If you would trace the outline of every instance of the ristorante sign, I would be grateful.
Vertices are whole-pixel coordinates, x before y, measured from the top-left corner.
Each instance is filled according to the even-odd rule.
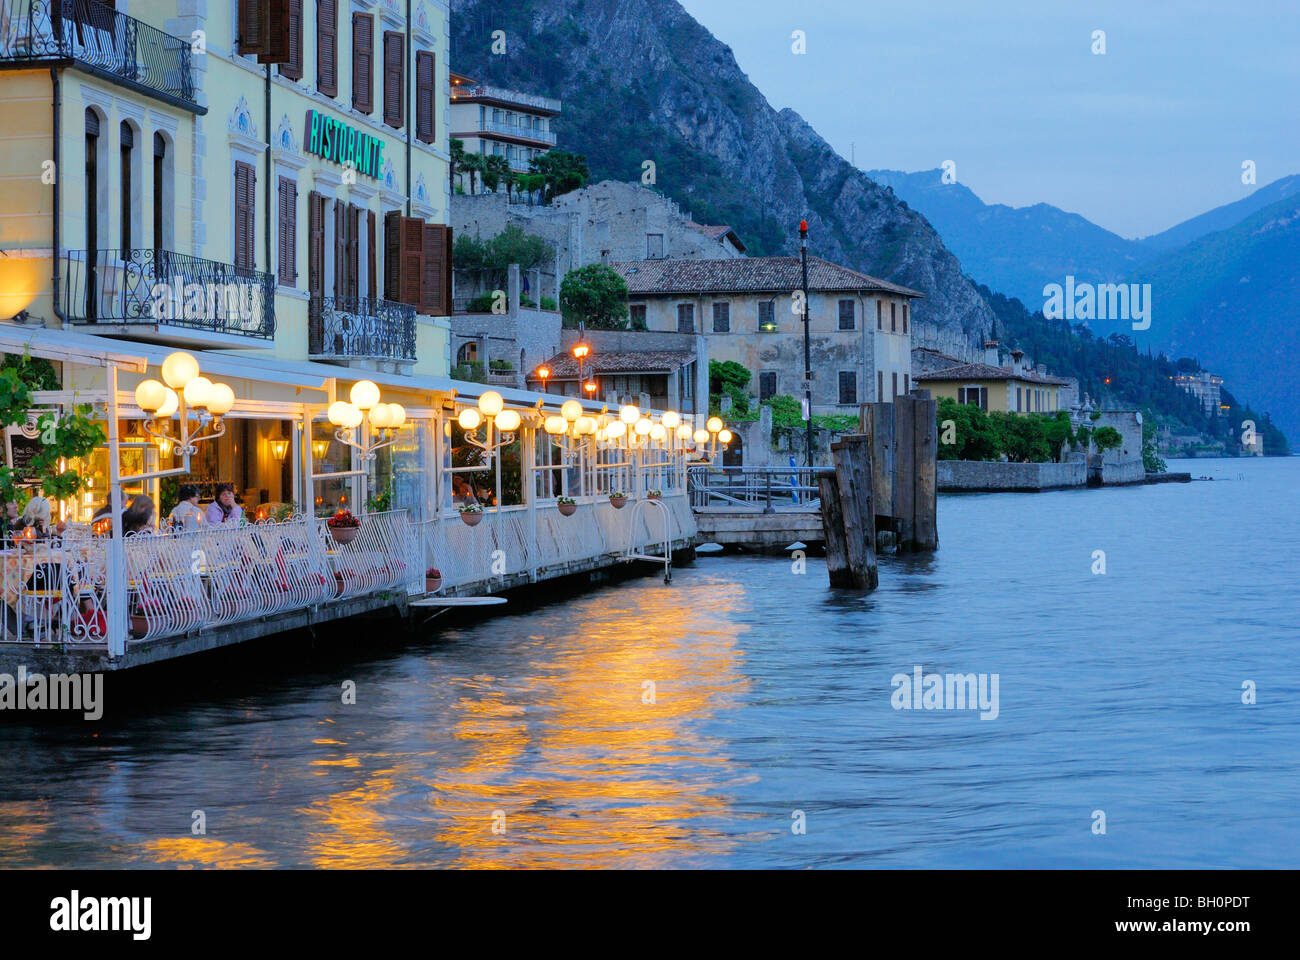
[[[306,120],[307,138],[305,150],[309,153],[355,169],[359,173],[378,179],[380,174],[384,141],[338,120],[313,110],[308,110]]]

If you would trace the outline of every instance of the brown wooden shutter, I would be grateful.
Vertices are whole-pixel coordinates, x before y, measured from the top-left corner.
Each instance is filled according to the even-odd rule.
[[[453,312],[453,302],[452,298],[453,286],[452,280],[453,266],[453,231],[449,225],[444,228],[444,252],[443,301],[438,316],[450,316]],[[540,290],[535,292],[540,304]]]
[[[402,218],[401,278],[401,301],[414,306],[419,310],[422,306],[421,290],[424,273],[424,223],[417,218]]]
[[[346,256],[348,261],[347,282],[347,288],[348,296],[354,298],[359,297],[359,281],[360,273],[359,250],[361,224],[363,211],[359,206],[351,205],[348,209],[348,228]]]
[[[303,35],[302,22],[303,0],[288,0],[288,9],[287,13],[289,38],[288,57],[278,68],[279,75],[295,81],[301,80],[303,73]]]
[[[417,125],[416,138],[428,144],[435,142],[435,57],[433,53],[419,50],[416,55],[416,113]]]
[[[422,238],[423,258],[419,312],[435,316],[440,315],[443,302],[443,282],[446,256],[445,247],[445,228],[441,225],[422,223]]]
[[[238,0],[238,36],[237,49],[240,54],[261,54],[264,45],[262,25],[265,13],[263,8],[268,0]]]
[[[317,88],[324,96],[337,97],[337,43],[338,17],[337,0],[317,0],[317,63],[318,67]]]
[[[381,299],[377,284],[376,220],[375,211],[368,211],[368,284],[367,288],[369,297],[376,299]]]
[[[400,32],[388,31],[383,34],[383,122],[398,129],[403,126],[404,91],[403,87],[404,71],[404,37]]]
[[[368,114],[373,113],[373,17],[369,14],[353,14],[352,22],[353,60],[352,71],[353,93],[353,107],[363,113]]]
[[[346,297],[346,272],[347,268],[346,249],[346,235],[347,227],[346,206],[340,201],[335,199],[334,204],[335,232],[334,237],[334,260],[335,264],[334,273],[335,278],[334,293],[336,297],[341,298]]]
[[[237,161],[235,165],[234,205],[235,227],[235,265],[242,268],[255,269],[255,172],[253,166],[245,162]]]
[[[399,211],[390,211],[385,216],[385,299],[396,302],[401,302],[401,255],[402,217]]]
[[[285,63],[289,60],[291,52],[290,25],[290,4],[301,0],[262,0],[260,5],[262,12],[263,43],[257,58],[260,63]]]
[[[309,267],[308,290],[311,297],[319,297],[323,295],[323,271],[325,252],[324,236],[325,196],[313,190],[309,195]]]

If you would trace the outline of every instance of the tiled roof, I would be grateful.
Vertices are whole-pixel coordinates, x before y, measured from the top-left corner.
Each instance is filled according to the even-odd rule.
[[[1011,368],[991,365],[983,363],[968,363],[941,369],[933,372],[920,374],[914,377],[914,381],[959,381],[996,380],[1016,380],[1025,382],[1055,385],[1066,385],[1068,380],[1052,376],[1042,376],[1027,370],[1017,373]]]
[[[609,265],[627,281],[630,294],[717,293],[735,293],[758,292],[787,293],[802,286],[800,258],[779,256],[704,260],[645,260],[616,262]],[[808,290],[819,292],[846,292],[866,290],[889,292],[911,297],[923,297],[923,293],[811,256],[808,260]]]
[[[688,221],[688,226],[701,232],[711,239],[718,241],[730,236],[735,247],[742,253],[747,249],[733,229],[728,225],[706,225]]]
[[[635,351],[620,353],[596,353],[588,360],[584,360],[584,371],[593,371],[597,374],[612,374],[674,371],[696,359],[693,352],[665,351]],[[545,364],[551,371],[550,379],[576,379],[578,375],[578,361],[570,352],[563,352],[549,359]],[[536,367],[527,374],[528,380],[536,380]]]

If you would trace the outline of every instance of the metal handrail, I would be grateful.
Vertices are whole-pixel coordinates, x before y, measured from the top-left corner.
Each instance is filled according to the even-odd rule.
[[[770,512],[775,506],[813,508],[819,497],[819,476],[832,472],[830,468],[801,466],[759,467],[703,465],[689,468],[688,481],[692,508],[703,508],[715,503],[747,507],[762,506],[765,512]]]
[[[332,359],[378,359],[412,361],[416,360],[415,307],[409,304],[367,297],[314,296],[309,303],[309,354],[314,357]]]

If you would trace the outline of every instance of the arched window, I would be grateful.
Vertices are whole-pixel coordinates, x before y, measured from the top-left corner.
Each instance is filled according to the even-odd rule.
[[[477,341],[469,341],[462,345],[457,352],[457,365],[468,365],[477,362]]]

